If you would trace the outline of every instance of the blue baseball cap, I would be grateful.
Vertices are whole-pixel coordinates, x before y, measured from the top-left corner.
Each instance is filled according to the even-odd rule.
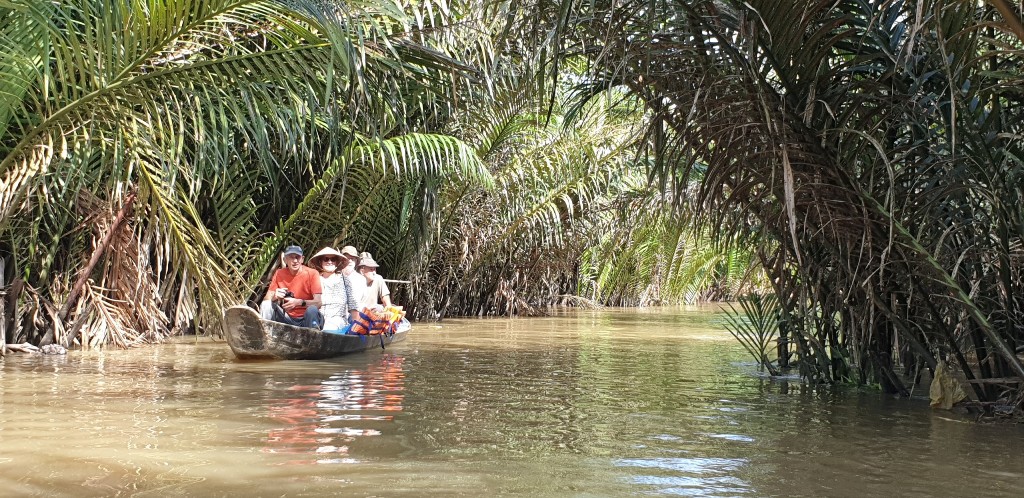
[[[303,251],[301,247],[296,245],[292,245],[286,247],[283,253],[285,256],[293,254],[303,256]]]

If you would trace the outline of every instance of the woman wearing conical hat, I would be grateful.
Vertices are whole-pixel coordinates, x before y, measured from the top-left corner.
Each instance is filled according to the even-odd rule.
[[[349,280],[341,272],[345,259],[344,255],[331,247],[324,247],[308,261],[310,266],[320,272],[321,286],[322,290],[320,311],[324,318],[324,330],[339,330],[348,325],[350,317],[357,316],[357,301],[352,291]]]

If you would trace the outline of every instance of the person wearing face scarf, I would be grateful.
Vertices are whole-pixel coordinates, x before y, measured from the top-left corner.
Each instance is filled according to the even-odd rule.
[[[367,287],[359,304],[359,308],[372,307],[382,304],[386,307],[391,306],[390,291],[382,276],[375,272],[379,266],[374,260],[369,252],[363,252],[360,259],[357,269],[366,282]]]
[[[310,266],[320,272],[320,279],[322,291],[320,311],[324,318],[324,330],[339,330],[345,328],[349,322],[349,318],[357,315],[357,302],[349,281],[342,273],[346,259],[343,254],[330,247],[325,247],[309,260]]]

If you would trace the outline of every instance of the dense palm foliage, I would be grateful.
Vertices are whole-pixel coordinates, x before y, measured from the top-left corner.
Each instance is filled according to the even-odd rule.
[[[734,233],[755,233],[762,241],[759,256],[772,276],[786,325],[796,333],[803,374],[816,381],[878,382],[892,391],[907,392],[901,373],[913,374],[947,357],[957,364],[977,400],[993,401],[1015,392],[1024,370],[1017,352],[1024,342],[1024,237],[1022,140],[1021,44],[1018,15],[1002,1],[995,8],[967,1],[803,1],[613,2],[538,4],[552,22],[540,43],[549,51],[591,56],[590,88],[621,87],[644,99],[651,113],[648,136],[659,157],[653,173],[696,205],[703,220]],[[706,169],[697,189],[687,181],[696,164]]]
[[[635,98],[563,110],[548,98],[550,83],[532,72],[527,50],[495,20],[509,19],[507,5],[437,2],[335,2],[316,0],[45,2],[23,0],[0,4],[0,253],[11,285],[5,295],[4,336],[13,341],[128,345],[215,323],[223,305],[258,298],[283,244],[300,243],[312,252],[321,245],[351,244],[374,253],[389,275],[415,281],[398,293],[418,316],[531,312],[548,303],[577,299],[582,255],[590,250],[583,283],[593,301],[617,303],[656,302],[694,292],[660,293],[667,274],[678,269],[683,224],[654,201],[636,152],[645,148],[633,125],[644,118]],[[618,261],[615,241],[623,237],[639,247],[657,247],[657,272],[632,272],[634,257]]]
[[[273,264],[280,245],[293,241],[311,246],[338,235],[367,238],[381,231],[346,220],[355,205],[371,207],[400,193],[406,203],[403,210],[379,209],[369,219],[386,226],[398,237],[423,228],[417,217],[439,181],[451,172],[464,180],[490,178],[470,149],[458,139],[430,134],[426,124],[448,120],[450,97],[475,73],[448,56],[443,33],[433,33],[434,23],[451,24],[427,5],[411,6],[388,2],[324,2],[316,0],[146,1],[141,0],[53,2],[27,0],[0,3],[0,242],[14,286],[5,295],[9,339],[71,342],[78,336],[82,345],[125,344],[153,339],[195,323],[215,324],[222,304],[242,300]],[[405,171],[403,182],[382,182],[387,171]]]
[[[620,118],[602,102],[586,110],[586,116],[565,127],[562,112],[556,108],[549,114],[538,114],[529,85],[507,85],[511,92],[467,115],[459,127],[494,173],[495,189],[484,189],[453,185],[440,197],[443,215],[436,240],[429,243],[413,274],[417,280],[411,291],[421,315],[431,316],[533,313],[543,305],[576,300],[579,256],[592,244],[597,225],[594,221],[612,196],[620,177],[630,171],[631,147],[637,137],[633,124]]]
[[[619,183],[609,214],[599,219],[600,236],[581,258],[581,293],[594,296],[605,304],[628,306],[687,303],[734,299],[745,291],[766,288],[767,284],[760,264],[748,248],[753,244],[748,233],[714,233],[696,220],[693,206],[686,202],[672,203],[671,194],[647,181],[648,164],[643,169]]]
[[[298,0],[21,2],[0,2],[0,250],[13,283],[2,302],[10,340],[128,344],[214,321],[222,304],[256,297],[283,244],[352,244],[375,253],[388,275],[413,280],[398,293],[421,316],[526,313],[555,302],[641,304],[735,296],[767,275],[779,301],[780,334],[792,335],[802,374],[815,382],[876,382],[892,392],[908,392],[907,381],[944,360],[955,365],[981,403],[1022,399],[1024,324],[1023,29],[1013,5],[944,0],[520,2],[478,3]]]
[[[427,318],[454,315],[541,314],[546,306],[641,305],[676,303],[704,298],[732,296],[758,282],[759,266],[751,263],[751,254],[723,244],[713,244],[705,233],[694,235],[685,209],[664,201],[667,193],[647,181],[646,143],[641,133],[645,115],[640,100],[614,91],[581,105],[569,106],[571,85],[563,82],[556,87],[554,101],[529,82],[504,81],[497,97],[473,109],[457,125],[458,132],[473,144],[494,177],[494,189],[452,184],[439,197],[441,217],[436,235],[423,240],[422,251],[404,258],[414,285],[402,289],[401,300],[412,305],[414,315]]]

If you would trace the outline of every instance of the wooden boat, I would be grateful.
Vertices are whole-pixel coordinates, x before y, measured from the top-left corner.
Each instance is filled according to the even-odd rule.
[[[248,306],[233,306],[224,311],[225,335],[232,351],[238,359],[323,359],[373,349],[381,349],[394,342],[405,340],[410,327],[401,328],[393,334],[371,335],[349,335],[322,331],[317,329],[299,327],[261,319],[258,313]]]

